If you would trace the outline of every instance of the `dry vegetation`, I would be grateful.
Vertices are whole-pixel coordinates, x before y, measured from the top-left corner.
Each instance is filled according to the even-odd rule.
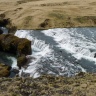
[[[18,29],[39,29],[59,27],[74,27],[91,26],[96,26],[96,0],[0,0],[0,14],[3,14],[7,17],[5,18],[10,18],[11,21],[12,19],[12,23],[16,25]]]
[[[96,96],[96,74],[89,74],[79,73],[79,75],[75,77],[68,78],[64,77],[56,77],[48,75],[46,76],[42,76],[36,79],[28,78],[19,78],[19,77],[11,79],[12,78],[0,78],[0,96]]]

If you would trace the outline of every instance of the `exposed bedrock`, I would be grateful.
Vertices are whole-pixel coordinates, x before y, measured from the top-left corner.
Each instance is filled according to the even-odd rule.
[[[18,60],[17,59],[18,63],[17,61],[18,64],[17,64],[19,68],[22,68],[20,67],[24,65],[22,64],[25,64],[27,60],[26,57],[26,55],[30,55],[31,53],[31,41],[28,40],[24,38],[19,38],[11,34],[1,34],[0,37],[0,51],[11,53],[16,55]]]

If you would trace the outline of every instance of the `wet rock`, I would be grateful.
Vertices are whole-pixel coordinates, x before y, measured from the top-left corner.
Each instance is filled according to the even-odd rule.
[[[77,76],[83,77],[85,74],[85,72],[80,72],[80,74],[79,72]]]
[[[24,55],[23,55],[17,59],[17,65],[21,70],[21,66],[24,66],[26,64],[27,60],[26,56]]]
[[[3,34],[3,32],[0,28],[0,34]]]
[[[0,37],[0,51],[2,51],[10,53],[17,55],[18,59],[17,57],[18,61],[17,59],[18,63],[17,61],[18,64],[17,64],[20,69],[22,65],[23,66],[27,61],[26,55],[30,55],[31,53],[31,41],[28,40],[24,38],[19,38],[11,34],[1,34]]]
[[[19,73],[19,69],[15,68],[14,68],[10,71],[15,73],[18,74]]]
[[[10,74],[11,67],[3,64],[1,62],[0,65],[0,77],[8,77]]]
[[[96,58],[96,52],[94,55],[94,58]]]

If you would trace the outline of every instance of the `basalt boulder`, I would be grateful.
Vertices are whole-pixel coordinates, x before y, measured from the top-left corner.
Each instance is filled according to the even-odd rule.
[[[17,65],[21,70],[21,66],[24,66],[26,64],[27,60],[26,56],[24,55],[23,55],[17,59]]]
[[[4,64],[0,63],[0,77],[8,77],[10,74],[11,67]]]
[[[14,54],[18,55],[16,56],[19,57],[23,55],[30,55],[31,53],[31,41],[28,40],[24,38],[19,38],[11,34],[1,34],[0,37],[0,51],[8,52]]]

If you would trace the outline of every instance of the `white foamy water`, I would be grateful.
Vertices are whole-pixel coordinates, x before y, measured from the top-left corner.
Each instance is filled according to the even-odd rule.
[[[13,68],[14,68],[18,69],[17,64],[17,59],[14,55],[2,52],[0,52],[0,62],[10,66]]]
[[[29,58],[29,62],[27,68],[22,68],[20,71],[20,75],[22,75],[22,70],[24,74],[25,73],[29,73],[30,75],[30,76],[34,77],[34,78],[39,76],[42,74],[50,74],[66,76],[72,76],[81,71],[86,72],[96,72],[96,58],[94,58],[94,54],[96,53],[96,28],[56,28],[58,29],[40,30],[36,30],[38,31],[32,30],[18,30],[15,35],[21,38],[26,38],[33,42],[32,43],[31,48],[32,46],[32,55],[28,55],[27,58]]]

